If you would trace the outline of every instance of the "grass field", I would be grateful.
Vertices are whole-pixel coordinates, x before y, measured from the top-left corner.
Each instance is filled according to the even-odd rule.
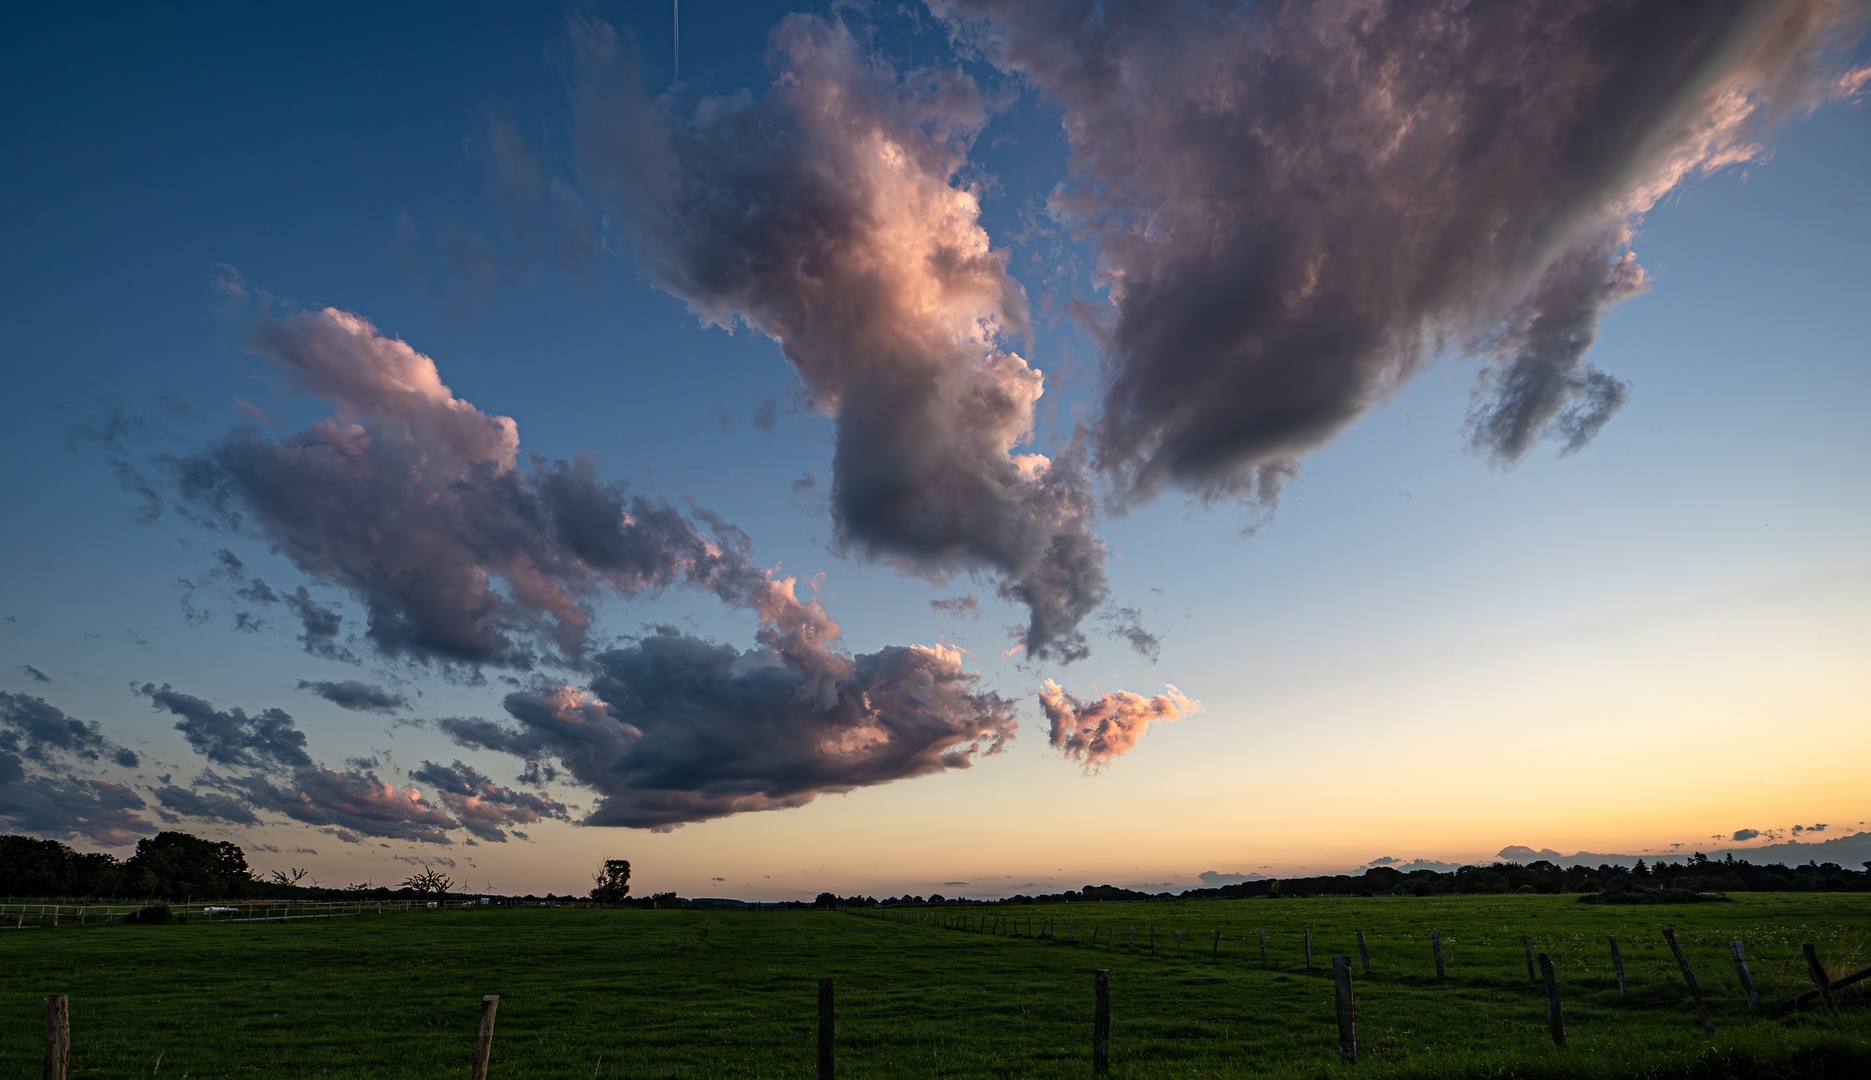
[[[1835,975],[1862,965],[1871,896],[1755,893],[1731,904],[1593,908],[1550,896],[1239,901],[904,910],[884,912],[478,909],[267,923],[29,929],[0,936],[0,1075],[37,1076],[43,1052],[43,995],[71,995],[74,1076],[465,1077],[482,994],[500,994],[494,1077],[807,1077],[813,1072],[815,978],[837,978],[839,1073],[845,1077],[1088,1077],[1093,968],[1112,971],[1114,1077],[1871,1077],[1871,997],[1847,992],[1839,1020],[1816,1004],[1783,1014],[1765,1005],[1810,987],[1799,945],[1813,942]],[[1339,1064],[1328,957],[1357,954],[1355,930],[1364,929],[1375,971],[1356,974],[1359,1063]],[[1570,1044],[1555,1048],[1546,1031],[1544,991],[1527,985],[1522,936],[1558,965]],[[1659,928],[1668,924],[1687,951],[1717,1027],[1712,1037],[1701,1030]],[[1749,1013],[1725,943],[1743,939],[1764,1007]],[[935,925],[965,916],[1015,919],[995,933]],[[1620,937],[1630,990],[1618,993],[1605,934]],[[1437,984],[1427,938],[1441,929],[1448,980]],[[1028,917],[1037,936],[1052,918],[1061,941],[1025,937]],[[1313,932],[1314,968],[1305,970],[1302,930]],[[1268,965],[1259,963],[1257,930],[1268,931]]]

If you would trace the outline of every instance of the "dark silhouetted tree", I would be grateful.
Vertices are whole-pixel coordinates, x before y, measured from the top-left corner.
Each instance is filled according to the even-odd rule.
[[[621,904],[629,895],[630,862],[620,859],[604,859],[600,868],[594,875],[595,886],[590,893],[591,898],[601,904]]]

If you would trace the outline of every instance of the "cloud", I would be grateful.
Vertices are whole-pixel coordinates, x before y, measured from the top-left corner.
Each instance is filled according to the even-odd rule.
[[[1106,694],[1089,703],[1079,701],[1049,678],[1039,693],[1042,708],[1051,725],[1050,742],[1090,770],[1109,763],[1134,747],[1152,721],[1162,723],[1202,710],[1202,704],[1185,696],[1173,686],[1167,686],[1167,694],[1146,698],[1134,693],[1119,691]]]
[[[1245,874],[1213,871],[1202,871],[1198,876],[1204,885],[1211,888],[1257,880],[1265,880],[1267,876],[1257,873],[1249,873]]]
[[[569,776],[601,797],[583,824],[655,828],[752,811],[801,806],[817,796],[970,766],[977,755],[998,753],[1018,726],[1011,702],[978,688],[979,676],[962,669],[960,650],[941,646],[892,646],[850,658],[838,649],[839,628],[818,603],[795,600],[792,580],[783,578],[761,602],[760,647],[744,652],[662,626],[631,646],[599,654],[590,686],[508,694],[504,703],[513,725],[476,718],[439,719],[436,724],[460,745],[510,753],[533,764],[555,759]]]
[[[755,573],[745,560],[750,546],[741,531],[707,514],[712,536],[664,501],[629,494],[622,482],[604,482],[591,459],[545,462],[521,471],[515,422],[477,410],[442,383],[433,361],[357,316],[330,308],[265,320],[252,335],[251,347],[279,370],[288,388],[324,399],[335,414],[284,440],[273,440],[251,425],[230,433],[206,451],[170,462],[179,496],[199,522],[231,529],[254,528],[307,576],[345,589],[365,605],[368,641],[386,656],[457,663],[531,666],[544,646],[574,660],[582,654],[590,618],[585,599],[603,589],[625,597],[684,583],[708,587],[738,603]],[[303,619],[308,651],[333,652],[339,625],[337,613],[313,601],[303,588],[284,599]]]
[[[753,412],[751,422],[755,430],[765,433],[769,433],[773,431],[777,420],[779,404],[777,399],[766,399]]]
[[[569,820],[569,808],[542,793],[531,794],[502,787],[457,759],[450,767],[427,761],[409,774],[412,780],[430,785],[443,803],[472,835],[484,841],[505,842],[508,835],[500,826],[530,825],[544,818]]]
[[[311,766],[304,733],[297,730],[293,718],[281,709],[269,708],[249,717],[240,707],[221,712],[204,700],[175,690],[167,682],[160,687],[146,682],[134,692],[150,700],[152,708],[166,710],[181,718],[175,725],[195,751],[214,763],[230,767],[267,771]]]
[[[169,784],[156,790],[157,799],[163,807],[178,814],[208,820],[216,820],[244,826],[257,826],[261,820],[243,800],[214,792],[200,792]]]
[[[50,765],[61,759],[70,759],[75,762],[100,762],[107,759],[124,768],[136,768],[140,763],[139,755],[104,738],[99,724],[70,717],[41,698],[28,695],[0,692],[0,750],[14,753],[37,765]]]
[[[1862,31],[1861,6],[1840,0],[1654,5],[1607,1],[1541,5],[1385,0],[1316,5],[1060,4],[1048,0],[930,0],[962,45],[1029,82],[1060,111],[1071,154],[1069,173],[1048,200],[1054,218],[1095,242],[1110,302],[1085,308],[1108,365],[1094,461],[1131,501],[1176,485],[1206,498],[1245,497],[1270,506],[1303,457],[1445,354],[1480,358],[1485,365],[1468,420],[1471,443],[1497,462],[1514,462],[1545,437],[1570,452],[1584,445],[1626,400],[1626,384],[1583,363],[1604,311],[1646,285],[1629,247],[1637,221],[1686,178],[1764,156],[1759,136],[1768,122],[1827,97],[1861,93],[1863,82],[1834,80],[1832,57]]]
[[[291,785],[282,786],[259,774],[228,782],[254,806],[283,815],[306,824],[325,827],[341,840],[355,844],[359,835],[446,845],[452,843],[444,830],[458,826],[445,812],[429,804],[414,786],[403,788],[366,773],[336,771],[322,767],[305,767],[294,771]]]
[[[799,375],[810,403],[836,421],[831,508],[839,542],[847,552],[894,563],[938,579],[960,571],[998,574],[1001,595],[1031,609],[1022,641],[1028,655],[1071,661],[1089,650],[1078,624],[1106,598],[1106,547],[1089,528],[1095,507],[1081,456],[1069,447],[1051,459],[1027,449],[1045,379],[1008,347],[1008,338],[1029,333],[1026,299],[979,222],[978,195],[955,180],[989,115],[988,102],[968,76],[945,68],[901,72],[863,51],[844,23],[794,14],[772,32],[775,84],[759,101],[750,92],[704,96],[685,111],[671,98],[653,105],[609,25],[575,21],[574,136],[583,184],[617,221],[631,223],[641,264],[658,287],[684,300],[707,323],[725,328],[741,322],[771,337]]]
[[[20,755],[0,750],[0,819],[9,829],[50,838],[83,838],[107,847],[123,847],[158,830],[137,812],[147,805],[128,785],[101,780],[62,776],[27,775]]]
[[[1366,865],[1374,867],[1379,866],[1392,866],[1399,865],[1404,861],[1387,855],[1369,861]]]
[[[390,691],[380,686],[349,680],[339,682],[299,680],[297,689],[306,690],[348,711],[393,713],[410,705],[405,695]]]
[[[140,765],[139,755],[104,738],[98,724],[74,719],[42,699],[28,695],[0,692],[0,821],[10,828],[39,836],[88,839],[103,846],[121,847],[156,831],[153,825],[135,811],[146,809],[146,803],[126,784],[75,775],[72,769],[109,763],[128,769]]]
[[[1748,828],[1735,830],[1730,839],[1733,841],[1740,842],[1752,840],[1762,835],[1759,830]]]
[[[1101,620],[1107,623],[1106,635],[1127,642],[1138,655],[1153,663],[1159,659],[1161,652],[1161,640],[1159,636],[1148,631],[1142,624],[1142,611],[1135,607],[1120,607],[1101,616]]]
[[[38,682],[50,683],[52,681],[46,674],[35,667],[25,664],[17,666],[16,670]]]
[[[977,620],[982,612],[979,603],[973,595],[964,595],[959,597],[930,601],[929,605],[932,610],[940,614],[955,618],[965,617]]]

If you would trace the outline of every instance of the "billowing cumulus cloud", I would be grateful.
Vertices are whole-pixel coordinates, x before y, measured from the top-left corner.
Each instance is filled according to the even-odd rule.
[[[583,824],[659,828],[739,813],[804,805],[816,796],[969,766],[977,755],[998,753],[1017,727],[1012,703],[978,687],[979,676],[963,669],[960,651],[940,646],[888,646],[874,653],[846,656],[838,647],[839,628],[816,602],[796,601],[791,580],[780,580],[763,600],[760,647],[745,652],[664,627],[630,646],[597,655],[591,685],[511,694],[504,701],[511,725],[478,718],[444,719],[437,724],[460,745],[506,752],[534,764],[555,760],[572,779],[598,793],[601,800]]]
[[[238,825],[251,826],[260,824],[260,818],[243,799],[211,791],[203,792],[175,785],[165,785],[155,791],[161,807],[175,814],[205,820],[220,821]]]
[[[1730,838],[1732,841],[1743,842],[1757,838],[1761,835],[1760,831],[1752,828],[1744,828],[1735,831]]]
[[[354,680],[332,681],[301,681],[297,685],[298,689],[308,691],[329,702],[349,711],[391,713],[408,707],[409,703],[405,696],[379,686]]]
[[[517,427],[510,418],[485,413],[452,395],[430,359],[355,315],[329,308],[267,320],[256,330],[251,345],[283,374],[288,387],[327,400],[335,415],[280,441],[249,425],[172,465],[183,504],[206,523],[255,530],[310,577],[348,590],[366,609],[368,641],[386,656],[459,663],[531,666],[543,646],[572,661],[582,654],[590,617],[584,600],[602,588],[624,596],[684,583],[711,588],[738,603],[755,572],[745,563],[745,535],[711,517],[712,537],[666,501],[630,494],[622,483],[604,481],[591,460],[549,462],[521,470]],[[308,651],[335,656],[339,615],[309,598],[302,585],[297,595],[280,597],[303,620]]]
[[[1006,344],[1028,330],[1025,296],[979,223],[977,195],[954,181],[989,114],[983,95],[969,78],[949,69],[902,72],[863,52],[842,22],[792,15],[773,31],[776,78],[768,94],[706,95],[685,112],[648,101],[609,26],[576,24],[575,133],[583,182],[620,222],[632,222],[643,265],[655,282],[713,325],[747,324],[774,339],[798,373],[813,404],[837,421],[831,507],[845,549],[932,575],[981,571],[1001,575],[1001,594],[1031,609],[1023,639],[1027,655],[1074,660],[1088,651],[1079,623],[1106,597],[1106,546],[1090,531],[1093,497],[1080,456],[1069,450],[1052,459],[1026,449],[1044,379]]]
[[[1042,709],[1050,724],[1050,743],[1089,770],[1105,765],[1133,748],[1152,722],[1167,722],[1202,710],[1202,705],[1168,685],[1166,694],[1147,697],[1124,691],[1109,692],[1087,704],[1063,690],[1055,681],[1047,680],[1038,695]]]
[[[1099,314],[1108,379],[1096,440],[1095,462],[1134,500],[1175,484],[1205,497],[1240,496],[1271,503],[1299,460],[1442,354],[1465,354],[1485,361],[1469,418],[1473,444],[1499,462],[1512,462],[1545,437],[1572,451],[1589,440],[1626,399],[1625,384],[1583,362],[1605,309],[1646,285],[1629,246],[1638,218],[1686,177],[1761,157],[1762,125],[1829,93],[1860,92],[1864,78],[1832,80],[1827,53],[1862,30],[1862,6],[1845,0],[1737,0],[1692,4],[1645,4],[1611,0],[1486,5],[1460,0],[1325,0],[1316,3],[1064,2],[1057,0],[930,0],[962,39],[1003,70],[1025,77],[1062,110],[1071,170],[1050,198],[1054,213],[1097,243],[1111,304]]]
[[[427,761],[409,774],[412,780],[429,785],[464,828],[481,841],[506,842],[508,827],[530,825],[544,818],[569,820],[568,808],[542,792],[526,793],[502,787],[470,766],[458,760],[447,766]]]

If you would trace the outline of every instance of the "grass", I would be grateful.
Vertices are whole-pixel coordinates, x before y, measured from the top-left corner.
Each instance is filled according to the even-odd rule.
[[[432,1077],[465,1075],[483,993],[500,994],[493,1077],[809,1077],[813,1069],[815,978],[837,977],[839,1070],[843,1077],[1088,1076],[1093,967],[1112,970],[1113,1075],[1119,1077],[1821,1077],[1871,1076],[1871,997],[1847,992],[1838,1021],[1816,1004],[1782,1014],[1765,1005],[1810,987],[1799,945],[1810,940],[1835,968],[1861,953],[1871,896],[1753,893],[1732,904],[1629,908],[1579,906],[1566,897],[1377,898],[931,909],[879,913],[480,909],[290,922],[28,929],[0,935],[0,1076],[35,1075],[43,1052],[43,995],[71,995],[74,1076]],[[1355,957],[1359,1063],[1339,1065],[1329,970],[1331,953]],[[1544,991],[1528,985],[1521,936],[1551,956],[1559,972],[1570,1045],[1555,1048],[1546,1032]],[[1717,1028],[1702,1032],[1659,928],[1668,923],[1687,951]],[[1741,938],[1765,1006],[1748,1010],[1725,943]],[[998,934],[913,921],[925,916],[1017,919]],[[1630,989],[1618,992],[1604,935],[1618,934]],[[1449,979],[1436,982],[1427,938],[1440,928]],[[1356,930],[1365,930],[1375,972],[1356,967]],[[1054,919],[1061,941],[1023,937],[1029,916],[1037,935]],[[1314,969],[1305,970],[1302,930],[1313,932]],[[1257,930],[1268,931],[1268,967],[1260,967]],[[1220,958],[1209,957],[1214,931],[1222,931]]]

